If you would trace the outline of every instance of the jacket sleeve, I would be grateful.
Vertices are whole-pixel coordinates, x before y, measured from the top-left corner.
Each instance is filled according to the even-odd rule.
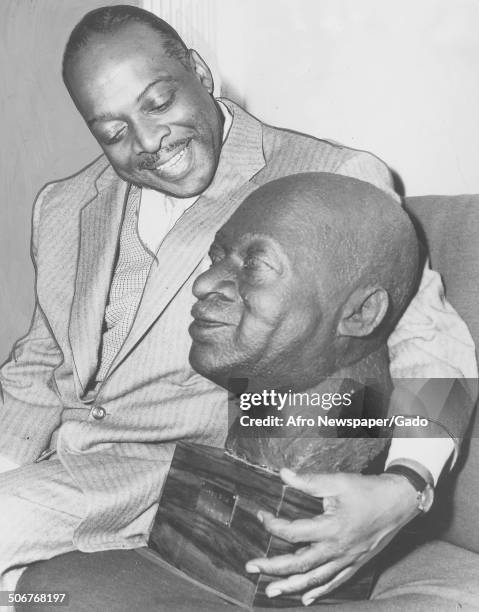
[[[56,393],[53,378],[54,369],[62,362],[63,356],[51,332],[47,321],[37,302],[30,328],[26,336],[17,341],[13,348],[10,357],[0,370],[0,456],[15,464],[24,464],[35,460],[49,444],[51,435],[59,423],[62,406]],[[47,186],[40,193],[34,206],[32,226],[32,258],[36,269],[38,243],[38,231],[42,205],[51,186]]]
[[[351,151],[352,155],[342,161],[336,170],[336,173],[358,179],[372,184],[388,194],[399,203],[400,197],[395,190],[393,177],[389,168],[382,160],[371,153],[362,151]]]
[[[388,340],[388,345],[391,362],[391,374],[395,382],[395,390],[393,412],[397,414],[418,414],[427,418],[433,426],[431,433],[423,432],[428,437],[438,437],[451,436],[456,443],[456,450],[467,429],[477,396],[477,366],[474,342],[465,323],[445,298],[442,282],[438,273],[430,269],[429,262],[426,262],[419,290],[411,302]],[[409,437],[405,429],[402,435]]]

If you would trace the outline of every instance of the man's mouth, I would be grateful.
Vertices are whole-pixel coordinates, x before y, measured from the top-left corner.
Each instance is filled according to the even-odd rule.
[[[147,164],[146,169],[153,172],[161,177],[169,180],[182,178],[190,169],[193,157],[191,143],[191,138],[183,143],[176,151],[174,154],[165,161],[159,160],[153,164]]]

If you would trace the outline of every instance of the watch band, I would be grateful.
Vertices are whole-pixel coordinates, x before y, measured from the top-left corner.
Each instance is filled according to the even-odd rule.
[[[428,511],[431,507],[434,499],[434,489],[431,483],[424,478],[415,470],[399,463],[396,463],[389,466],[385,471],[385,473],[399,475],[407,479],[409,483],[413,486],[417,493],[417,498],[418,510],[424,513]]]
[[[420,474],[413,469],[401,464],[393,464],[388,467],[385,471],[385,473],[388,473],[400,475],[406,478],[416,490],[420,493],[424,491],[428,483]]]

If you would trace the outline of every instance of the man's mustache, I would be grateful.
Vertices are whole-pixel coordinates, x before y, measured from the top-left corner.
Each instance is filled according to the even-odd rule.
[[[138,168],[141,170],[145,169],[149,170],[153,170],[159,163],[163,163],[166,161],[164,157],[176,149],[180,149],[186,145],[190,139],[184,138],[173,143],[169,145],[161,147],[156,153],[152,154],[143,154],[138,164]]]

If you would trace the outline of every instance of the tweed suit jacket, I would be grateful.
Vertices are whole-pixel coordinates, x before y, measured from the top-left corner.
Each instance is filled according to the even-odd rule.
[[[29,333],[15,345],[10,359],[1,369],[0,453],[22,465],[34,461],[50,446],[53,433],[59,459],[88,498],[89,512],[76,531],[74,542],[83,551],[144,544],[133,529],[142,512],[156,503],[177,439],[186,439],[212,445],[223,445],[227,428],[226,392],[195,373],[188,364],[190,310],[193,303],[192,285],[196,275],[208,265],[207,251],[217,230],[250,192],[269,180],[288,174],[307,171],[323,171],[351,175],[390,190],[391,180],[386,166],[374,156],[293,132],[265,126],[235,104],[225,101],[234,117],[228,138],[224,143],[214,180],[193,206],[186,211],[163,242],[152,266],[131,331],[113,362],[94,402],[86,401],[86,390],[98,367],[104,313],[115,262],[116,251],[129,185],[118,177],[104,156],[71,178],[49,184],[38,195],[33,214],[32,250],[36,271],[36,308]],[[98,421],[91,415],[94,406],[103,406],[106,416]],[[111,499],[117,511],[111,511]]]

